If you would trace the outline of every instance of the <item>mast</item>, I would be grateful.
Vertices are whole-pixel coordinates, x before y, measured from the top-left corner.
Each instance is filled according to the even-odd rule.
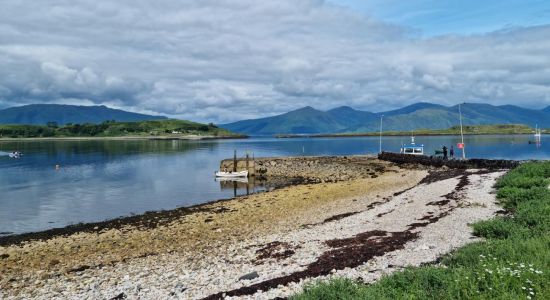
[[[541,131],[538,127],[538,124],[536,124],[535,135],[535,143],[540,143],[541,141]]]
[[[380,118],[380,127],[379,144],[379,153],[382,153],[382,126],[383,116],[385,115],[381,115]]]
[[[458,107],[459,107],[459,111],[460,127],[461,136],[462,152],[462,158],[464,161],[465,157],[465,147],[463,133],[462,115],[461,114],[461,104],[459,104]]]

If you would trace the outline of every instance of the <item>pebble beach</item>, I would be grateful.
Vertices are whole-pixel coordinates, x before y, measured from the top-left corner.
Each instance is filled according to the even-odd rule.
[[[493,217],[501,209],[497,204],[493,190],[494,182],[507,171],[501,170],[435,168],[427,166],[399,165],[367,156],[329,157],[258,159],[258,166],[266,177],[286,178],[293,184],[281,185],[271,191],[219,201],[194,207],[154,213],[42,233],[30,234],[0,240],[0,299],[271,299],[288,297],[300,291],[306,283],[336,277],[345,277],[371,283],[384,275],[407,267],[433,262],[446,253],[476,240],[468,224]]]

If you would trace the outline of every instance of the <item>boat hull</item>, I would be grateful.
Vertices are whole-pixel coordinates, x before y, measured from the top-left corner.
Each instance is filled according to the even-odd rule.
[[[216,177],[225,178],[237,178],[248,177],[248,171],[230,172],[225,172],[219,171],[215,173]]]

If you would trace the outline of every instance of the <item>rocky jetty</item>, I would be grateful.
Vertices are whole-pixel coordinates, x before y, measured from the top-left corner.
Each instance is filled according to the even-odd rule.
[[[384,172],[389,164],[377,160],[375,156],[308,156],[306,157],[288,157],[258,158],[248,161],[248,167],[245,159],[237,159],[237,171],[249,169],[249,173],[259,177],[268,179],[273,178],[293,178],[304,183],[315,183],[334,182],[358,179],[361,178],[376,178],[380,173]],[[233,170],[233,159],[226,159],[221,162],[220,166],[220,170]]]
[[[420,155],[412,155],[389,152],[383,152],[378,155],[378,159],[396,163],[401,165],[408,164],[438,167],[446,167],[456,169],[488,169],[492,170],[507,169],[511,169],[517,167],[520,162],[512,160],[477,159],[476,158],[463,160],[459,159],[444,159],[440,157]]]

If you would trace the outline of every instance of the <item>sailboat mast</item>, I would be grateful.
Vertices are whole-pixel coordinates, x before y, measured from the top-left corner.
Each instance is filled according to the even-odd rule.
[[[382,126],[383,116],[385,115],[381,115],[380,118],[380,127],[379,144],[379,153],[382,153]]]
[[[461,114],[461,104],[459,104],[458,107],[459,107],[459,111],[460,127],[461,136],[462,152],[462,159],[465,159],[465,147],[463,133],[462,115]]]

